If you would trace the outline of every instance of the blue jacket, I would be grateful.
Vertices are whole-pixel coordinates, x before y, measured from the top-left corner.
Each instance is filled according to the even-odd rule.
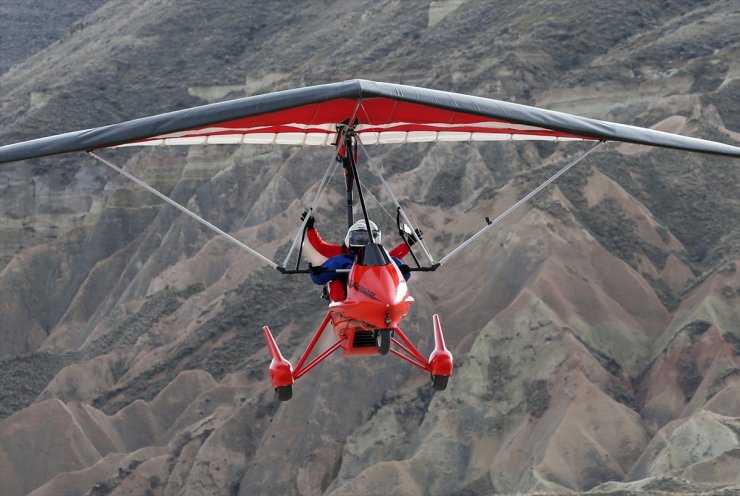
[[[331,269],[350,269],[354,263],[354,254],[341,254],[330,258],[321,265],[322,268]],[[336,272],[333,270],[329,270],[316,274],[311,274],[311,278],[314,283],[318,285],[323,285],[333,280],[340,279],[346,280],[349,272]],[[401,260],[395,257],[391,257],[394,262],[399,267],[404,264]],[[410,278],[410,271],[401,271],[406,281]]]

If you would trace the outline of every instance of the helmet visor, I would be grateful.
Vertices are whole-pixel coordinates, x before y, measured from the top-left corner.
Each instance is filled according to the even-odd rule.
[[[370,238],[370,235],[366,229],[357,229],[349,232],[349,246],[364,246],[372,242]],[[380,231],[376,230],[372,230],[373,237],[375,242],[380,242]]]

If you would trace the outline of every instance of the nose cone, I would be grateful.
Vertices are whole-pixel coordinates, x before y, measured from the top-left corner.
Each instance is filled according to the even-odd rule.
[[[385,320],[388,328],[397,328],[400,322],[408,313],[410,306],[413,302],[413,298],[408,296],[393,304],[388,304],[386,308],[386,316]]]
[[[405,280],[396,265],[392,263],[384,266],[354,266],[348,280],[348,300],[358,305],[363,316],[360,320],[370,323],[379,328],[390,328],[397,327],[399,322],[407,313],[410,305],[413,300],[409,295]]]
[[[371,301],[385,305],[394,305],[403,299],[403,295],[408,291],[404,280],[395,264],[390,264],[383,266],[379,266],[367,267],[355,265],[350,273],[348,280],[348,295],[359,301],[362,300]]]

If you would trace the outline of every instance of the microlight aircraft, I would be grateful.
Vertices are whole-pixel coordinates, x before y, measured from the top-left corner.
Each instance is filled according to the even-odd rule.
[[[444,390],[453,371],[453,358],[445,343],[438,315],[433,315],[434,349],[427,359],[399,327],[413,302],[401,270],[433,272],[516,209],[545,188],[604,142],[614,141],[740,158],[740,148],[732,145],[480,97],[362,79],[293,89],[191,108],[95,128],[46,137],[0,147],[0,163],[72,152],[85,152],[141,186],[184,213],[286,275],[314,273],[326,270],[320,266],[301,267],[300,260],[307,224],[333,171],[341,165],[345,177],[348,225],[353,224],[353,197],[356,190],[364,220],[370,225],[357,163],[358,148],[375,145],[421,142],[546,140],[591,142],[595,144],[493,220],[486,218],[483,227],[442,258],[436,259],[430,253],[419,230],[412,225],[387,182],[376,168],[396,207],[398,232],[411,251],[413,266],[397,267],[382,244],[371,242],[359,250],[346,276],[346,298],[330,302],[327,314],[295,367],[283,357],[267,325],[263,330],[271,357],[270,379],[280,401],[291,399],[293,383],[340,348],[346,356],[393,354],[431,375],[433,388]],[[134,146],[214,145],[222,144],[240,145],[261,144],[333,147],[332,159],[318,187],[314,203],[308,208],[284,262],[277,264],[100,155],[100,149]],[[331,322],[337,340],[314,357],[318,341]],[[410,248],[412,244],[423,252],[423,264]],[[292,254],[299,247],[295,266],[288,267]]]

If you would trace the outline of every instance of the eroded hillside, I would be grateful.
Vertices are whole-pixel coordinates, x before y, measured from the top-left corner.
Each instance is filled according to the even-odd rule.
[[[326,309],[318,289],[305,279],[283,277],[84,156],[72,155],[0,166],[0,480],[8,494],[484,494],[526,492],[729,492],[740,489],[736,467],[740,433],[740,169],[732,160],[628,145],[607,145],[487,236],[434,274],[414,274],[411,284],[416,303],[405,327],[425,352],[432,348],[431,315],[438,312],[457,365],[449,390],[434,395],[425,375],[390,357],[327,361],[296,385],[294,399],[279,405],[270,388],[261,326],[268,323],[293,363]],[[299,10],[294,2],[108,1],[79,20],[50,44],[0,75],[0,143],[104,124],[233,97],[358,77],[464,92],[738,144],[740,11],[734,1],[583,2],[311,2]],[[104,153],[210,221],[275,259],[282,259],[332,153],[329,149],[212,146]],[[583,150],[584,146],[522,143],[368,146],[368,158],[380,162],[398,197],[423,230],[432,252],[440,257]],[[327,239],[340,239],[344,214],[341,178],[336,177],[317,215],[317,226]],[[393,243],[393,221],[371,200],[371,211]],[[387,208],[391,202],[369,170],[366,184]],[[15,34],[25,16],[2,17]]]

